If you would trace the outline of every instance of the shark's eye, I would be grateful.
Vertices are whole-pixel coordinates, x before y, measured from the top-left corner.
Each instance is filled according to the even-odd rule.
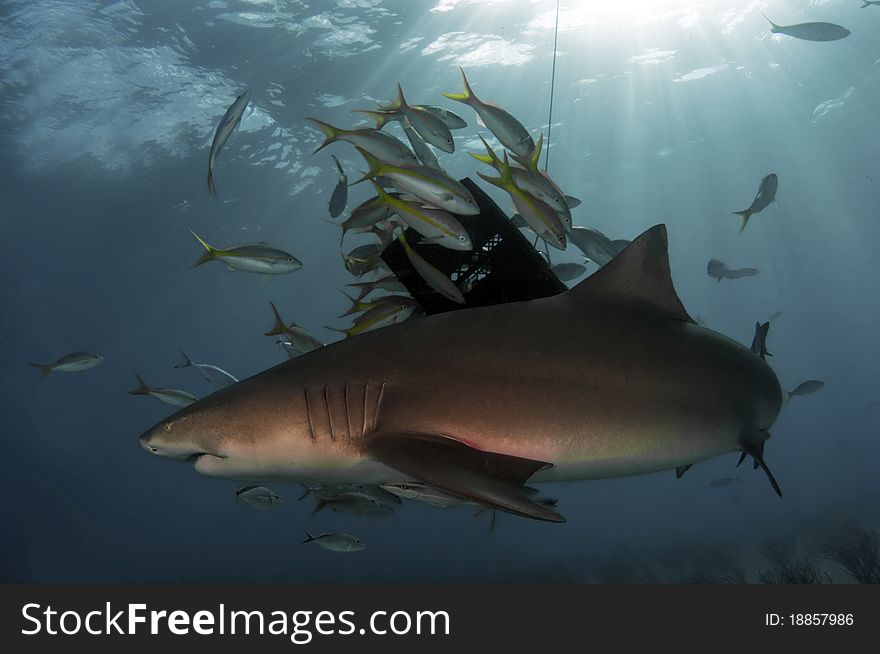
[[[170,422],[163,424],[163,428],[165,432],[168,432],[172,431],[173,426],[174,425]]]

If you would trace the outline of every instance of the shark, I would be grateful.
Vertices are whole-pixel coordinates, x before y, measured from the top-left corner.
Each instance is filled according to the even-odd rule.
[[[675,291],[670,274],[666,226],[661,224],[648,229],[605,266],[568,291],[546,298],[451,311],[358,335],[321,348],[222,389],[162,420],[138,438],[142,447],[154,456],[191,462],[197,474],[253,482],[286,481],[383,485],[419,483],[489,508],[548,522],[565,522],[554,506],[539,501],[525,484],[618,477],[675,469],[678,477],[692,464],[731,452],[752,457],[780,496],[779,487],[764,460],[764,447],[783,403],[783,392],[772,368],[750,349],[692,320]]]

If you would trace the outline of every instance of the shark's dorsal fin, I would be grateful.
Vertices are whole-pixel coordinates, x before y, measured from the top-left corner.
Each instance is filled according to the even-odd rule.
[[[666,225],[660,224],[647,230],[634,240],[613,259],[598,271],[566,293],[578,301],[589,302],[597,300],[627,301],[640,303],[672,319],[694,323],[676,293],[672,281],[669,267]]]

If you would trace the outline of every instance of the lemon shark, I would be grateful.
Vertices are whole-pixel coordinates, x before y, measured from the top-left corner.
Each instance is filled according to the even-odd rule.
[[[485,506],[541,520],[564,522],[557,510],[533,498],[524,483],[616,477],[672,469],[680,476],[691,464],[733,451],[752,456],[780,492],[762,456],[784,396],[772,368],[751,350],[693,321],[676,295],[669,272],[666,225],[657,225],[643,233],[603,268],[566,292],[547,298],[441,313],[352,337],[301,356],[218,391],[163,420],[140,437],[140,444],[153,455],[192,462],[196,471],[207,476],[250,481],[349,482],[380,485],[419,482]]]

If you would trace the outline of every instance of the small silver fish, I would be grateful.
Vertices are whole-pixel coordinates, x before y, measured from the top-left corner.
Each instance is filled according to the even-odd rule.
[[[467,124],[463,118],[457,114],[447,109],[432,105],[417,104],[412,106],[433,114],[443,122],[451,130],[466,128]],[[385,109],[384,105],[382,108]]]
[[[392,208],[399,219],[406,226],[411,227],[425,238],[428,243],[459,251],[469,251],[473,249],[473,244],[467,231],[459,221],[446,211],[425,205],[421,200],[414,202],[391,197],[379,186],[373,182],[378,194],[379,201]]]
[[[361,551],[366,549],[366,545],[359,539],[352,535],[344,533],[327,533],[315,536],[306,531],[306,539],[301,543],[314,543],[320,547],[327,550],[339,553],[348,553]]]
[[[47,364],[30,363],[27,365],[39,369],[44,379],[53,372],[79,372],[93,368],[98,365],[104,360],[102,356],[94,353],[84,352],[74,352],[61,357],[54,362]]]
[[[207,262],[214,260],[222,261],[229,270],[237,270],[265,274],[285,274],[293,272],[302,267],[302,262],[292,255],[282,250],[263,245],[244,245],[223,249],[216,248],[210,245],[191,229],[192,234],[206,250],[192,266],[197,267]]]
[[[129,394],[138,395],[150,395],[163,402],[172,406],[179,407],[185,407],[198,401],[194,396],[182,390],[171,388],[153,388],[147,385],[138,373],[135,374],[139,383],[139,387],[133,390],[129,391]]]
[[[380,503],[372,496],[357,490],[337,494],[328,498],[318,497],[312,516],[328,507],[332,512],[347,513],[354,515],[377,517],[391,514],[394,510],[393,505]]]
[[[573,262],[567,262],[558,264],[552,266],[551,269],[560,281],[567,282],[572,281],[582,276],[586,271],[586,267],[581,264]]]
[[[399,239],[412,266],[430,287],[451,301],[461,304],[465,304],[465,299],[458,287],[444,274],[417,254],[408,243],[403,232],[400,232]]]
[[[401,86],[398,82],[397,89],[397,96],[394,102],[387,105],[381,106],[381,111],[369,111],[355,110],[359,113],[367,115],[375,120],[377,129],[381,129],[389,120],[407,120],[418,135],[426,142],[448,153],[454,153],[454,141],[449,128],[444,121],[432,112],[407,104]]]
[[[222,388],[238,382],[237,378],[219,367],[209,364],[193,362],[186,354],[183,350],[179,348],[180,353],[183,357],[183,361],[174,368],[194,367],[202,376],[205,380],[219,388]]]
[[[568,236],[569,240],[582,251],[585,256],[600,266],[604,266],[615,257],[619,253],[617,248],[611,240],[602,233],[595,229],[579,226],[574,226]]]
[[[728,279],[732,280],[757,275],[760,271],[755,268],[740,268],[736,269],[730,268],[719,259],[711,258],[707,265],[707,274],[719,282],[723,279]]]
[[[253,508],[260,511],[273,510],[279,508],[283,502],[279,496],[268,488],[263,486],[247,486],[235,490],[236,501],[240,501]]]
[[[404,117],[401,121],[401,125],[406,136],[409,141],[412,148],[420,162],[424,165],[444,173],[445,172],[439,163],[438,159],[429,146],[419,135],[414,129],[408,119]]]
[[[296,356],[318,349],[324,346],[322,342],[298,326],[294,323],[286,324],[281,317],[274,303],[270,301],[270,305],[272,309],[274,318],[274,323],[272,328],[263,335],[268,336],[281,336],[280,342],[289,355],[291,355],[292,350],[296,352]]]
[[[343,333],[348,337],[404,321],[412,315],[416,309],[416,303],[412,298],[400,296],[390,296],[395,299],[384,302],[372,308],[357,319],[352,327],[345,329],[340,329],[329,327],[326,329]]]
[[[331,155],[335,163],[339,173],[338,181],[333,191],[329,204],[329,213],[332,218],[336,218],[344,211],[347,204],[348,194],[348,182],[347,177],[338,159],[333,155]]]
[[[498,139],[505,147],[520,156],[526,157],[530,156],[535,146],[534,140],[522,124],[508,112],[501,108],[492,104],[483,102],[477,98],[470,86],[462,68],[460,68],[464,89],[463,93],[443,93],[445,97],[471,106],[476,112],[485,125]]]
[[[725,487],[732,484],[738,483],[742,483],[741,479],[734,477],[721,477],[710,482],[709,486],[715,488]]]
[[[251,97],[251,90],[246,90],[238,96],[223,116],[215,131],[209,155],[207,182],[210,196],[216,199],[217,195],[213,177],[213,172],[216,160],[231,135],[239,123]]]
[[[778,188],[778,176],[774,173],[770,173],[763,178],[759,186],[758,192],[750,206],[744,210],[732,212],[741,217],[741,222],[740,233],[743,232],[751,216],[761,211],[775,201],[776,195]]]
[[[809,380],[801,383],[794,389],[783,394],[785,402],[793,396],[800,396],[812,394],[824,387],[824,382],[820,380]]]
[[[813,41],[834,41],[842,39],[850,35],[850,31],[840,25],[824,22],[812,22],[789,25],[778,25],[774,23],[765,15],[761,12],[762,16],[771,24],[771,33],[776,33],[788,35],[799,39]]]
[[[348,287],[352,287],[358,289],[357,301],[361,300],[375,290],[384,290],[393,293],[406,293],[407,289],[395,274],[392,273],[374,281],[347,284]]]
[[[466,215],[477,215],[481,212],[474,198],[464,185],[444,173],[423,165],[399,166],[380,160],[365,150],[356,148],[368,164],[369,170],[358,182],[380,176],[387,176],[400,191],[408,192],[420,198],[427,203],[455,214]]]
[[[331,143],[342,140],[370,153],[378,159],[398,165],[413,165],[418,164],[416,157],[405,145],[393,136],[375,129],[364,129],[344,130],[313,118],[306,118],[316,125],[324,134],[325,140],[315,151],[316,153]]]
[[[360,277],[367,273],[377,269],[382,264],[380,256],[384,247],[380,244],[367,244],[355,248],[344,256],[345,267],[349,272],[357,277]]]
[[[468,500],[450,494],[420,482],[407,482],[383,485],[382,488],[403,498],[421,502],[435,507],[444,508],[469,504]]]

